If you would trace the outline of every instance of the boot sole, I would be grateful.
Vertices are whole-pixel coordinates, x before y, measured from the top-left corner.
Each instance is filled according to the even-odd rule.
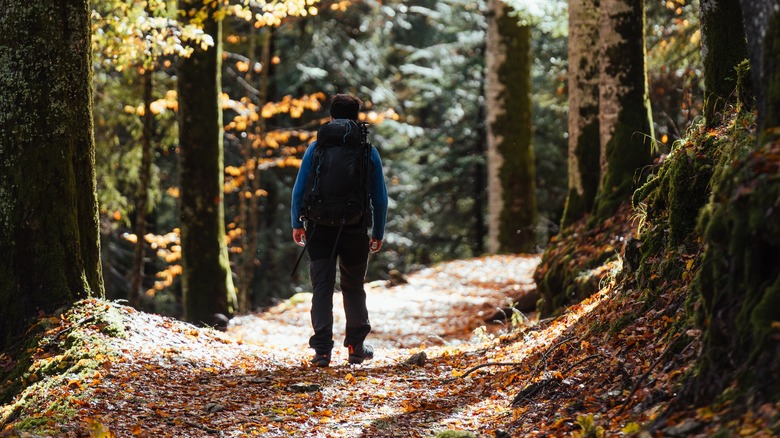
[[[373,358],[373,356],[369,357],[355,356],[349,356],[349,360],[348,358],[349,363],[354,364],[360,364],[364,362],[365,360],[369,360]]]

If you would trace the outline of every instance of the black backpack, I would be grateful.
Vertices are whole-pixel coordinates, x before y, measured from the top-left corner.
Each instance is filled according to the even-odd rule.
[[[367,141],[367,124],[345,119],[337,119],[322,125],[319,129],[312,162],[303,197],[301,215],[304,220],[320,225],[335,226],[362,224],[370,227],[369,200],[370,145]]]

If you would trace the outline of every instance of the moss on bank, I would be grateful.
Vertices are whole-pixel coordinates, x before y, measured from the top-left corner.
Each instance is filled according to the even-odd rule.
[[[729,398],[742,396],[757,391],[763,394],[755,399],[778,400],[780,385],[774,378],[780,371],[776,341],[772,340],[780,320],[780,282],[777,269],[780,263],[780,143],[768,144],[755,153],[755,115],[732,111],[722,124],[713,129],[692,128],[685,139],[678,143],[651,180],[634,194],[633,205],[643,212],[641,236],[627,253],[626,287],[654,291],[658,295],[671,288],[685,290],[688,311],[681,316],[680,327],[688,327],[695,319],[703,334],[703,347],[696,371],[685,384],[684,399],[708,403],[738,381],[739,390],[729,392]]]
[[[697,219],[701,210],[709,200],[713,178],[719,178],[719,173],[733,155],[734,149],[742,147],[743,141],[734,141],[735,125],[746,121],[733,119],[718,130],[708,130],[701,124],[690,129],[686,137],[675,144],[671,152],[648,182],[634,193],[632,203],[640,218],[641,227],[639,240],[636,244],[637,251],[629,256],[631,269],[637,272],[638,281],[644,286],[658,287],[660,280],[675,280],[690,275],[690,270],[694,265],[698,266],[695,260],[702,249],[702,242],[696,229]]]
[[[753,142],[748,140],[743,147],[734,149],[732,159],[715,182],[712,199],[702,212],[699,222],[699,229],[708,243],[702,261],[702,268],[696,282],[696,289],[703,301],[700,323],[707,328],[699,375],[690,388],[690,395],[697,400],[710,400],[724,390],[733,379],[724,379],[723,375],[738,379],[743,394],[753,398],[775,401],[780,400],[780,382],[775,377],[780,374],[780,356],[778,352],[778,336],[780,332],[780,212],[780,141],[769,142],[755,151],[750,151]]]
[[[541,297],[538,307],[543,318],[560,313],[564,306],[577,303],[599,290],[600,282],[611,269],[610,264],[619,260],[624,244],[636,231],[636,225],[630,219],[632,210],[628,204],[623,204],[613,216],[595,227],[589,228],[587,224],[589,217],[585,217],[568,228],[566,234],[555,236],[551,241],[542,256],[542,260],[534,273],[534,278]]]
[[[616,305],[623,313],[592,328],[598,332],[618,333],[637,319],[666,308],[675,309],[665,316],[675,319],[666,337],[689,340],[687,332],[698,326],[703,334],[703,344],[697,367],[685,378],[681,400],[707,404],[717,398],[741,399],[741,406],[780,400],[780,356],[778,346],[780,333],[780,143],[773,136],[760,136],[764,141],[757,149],[755,115],[742,113],[740,102],[721,119],[723,123],[708,129],[702,123],[692,126],[684,139],[680,140],[647,182],[633,194],[632,207],[609,220],[615,221],[588,228],[586,219],[552,240],[534,276],[543,298],[539,307],[543,316],[555,315],[564,306],[577,302],[596,291],[598,282],[580,281],[587,272],[606,272],[605,266],[621,251],[616,236],[625,236]],[[636,239],[625,223],[630,221],[639,235]]]
[[[112,304],[100,300],[90,299],[77,302],[71,307],[40,318],[24,335],[23,340],[5,354],[13,359],[13,366],[0,371],[0,426],[21,419],[17,424],[20,430],[32,430],[45,434],[48,424],[73,416],[79,401],[68,398],[42,399],[43,394],[52,394],[56,388],[76,385],[83,390],[79,392],[78,398],[85,401],[89,396],[89,382],[95,379],[104,362],[116,354],[97,334],[119,337],[124,337],[124,326],[121,315]],[[50,406],[45,411],[39,408],[42,404]],[[28,415],[29,411],[37,414]]]

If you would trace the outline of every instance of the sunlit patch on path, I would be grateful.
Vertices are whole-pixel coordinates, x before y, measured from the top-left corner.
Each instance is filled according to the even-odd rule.
[[[471,338],[473,330],[483,324],[483,319],[495,312],[496,308],[507,305],[510,297],[533,288],[532,274],[539,260],[538,256],[494,256],[478,259],[445,263],[418,272],[408,277],[408,283],[387,289],[382,281],[367,284],[367,305],[373,329],[367,341],[379,349],[414,348],[423,345],[458,345]],[[231,325],[230,334],[248,344],[273,345],[280,349],[291,349],[298,354],[308,349],[308,338],[311,334],[309,315],[310,307],[310,294],[300,294],[292,300],[281,304],[263,313],[235,318]],[[344,336],[344,315],[340,292],[334,295],[334,339],[338,347]]]

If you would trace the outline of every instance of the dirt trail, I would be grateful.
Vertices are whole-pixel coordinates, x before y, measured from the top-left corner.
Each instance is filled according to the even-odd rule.
[[[512,300],[508,297],[516,296],[533,288],[532,273],[538,262],[538,257],[494,256],[485,258],[445,263],[415,273],[408,277],[408,283],[387,288],[384,281],[367,284],[367,305],[373,328],[367,342],[380,349],[414,348],[423,345],[457,345],[469,340],[473,330],[484,324],[484,320]],[[308,338],[311,334],[309,314],[311,295],[304,293],[261,314],[235,318],[228,333],[249,344],[270,345],[302,351],[308,349]],[[340,292],[334,295],[334,338],[337,348],[343,339],[345,321]]]
[[[512,395],[492,389],[484,378],[453,379],[459,372],[493,358],[495,343],[468,342],[474,328],[483,324],[482,319],[506,303],[506,297],[531,287],[531,275],[539,257],[498,256],[443,264],[411,275],[407,284],[386,289],[381,283],[370,284],[368,306],[374,328],[369,339],[376,348],[376,358],[361,365],[348,365],[343,347],[335,350],[331,368],[308,366],[309,306],[307,299],[284,303],[262,314],[238,318],[226,334],[99,300],[89,300],[80,306],[80,313],[109,316],[123,328],[120,336],[109,334],[100,316],[87,324],[74,324],[63,318],[52,318],[63,325],[53,331],[73,334],[91,341],[73,353],[92,359],[79,360],[74,369],[82,368],[78,375],[67,372],[49,377],[30,387],[18,405],[2,407],[6,432],[24,424],[37,424],[42,436],[75,437],[91,436],[108,437],[244,437],[248,436],[341,437],[429,437],[442,429],[468,430],[491,436],[511,412],[506,402]],[[38,364],[49,367],[67,366],[69,353],[57,355],[42,350]],[[343,338],[343,313],[338,294],[335,303],[338,346]],[[427,361],[416,365],[403,364],[411,354],[426,352]]]

